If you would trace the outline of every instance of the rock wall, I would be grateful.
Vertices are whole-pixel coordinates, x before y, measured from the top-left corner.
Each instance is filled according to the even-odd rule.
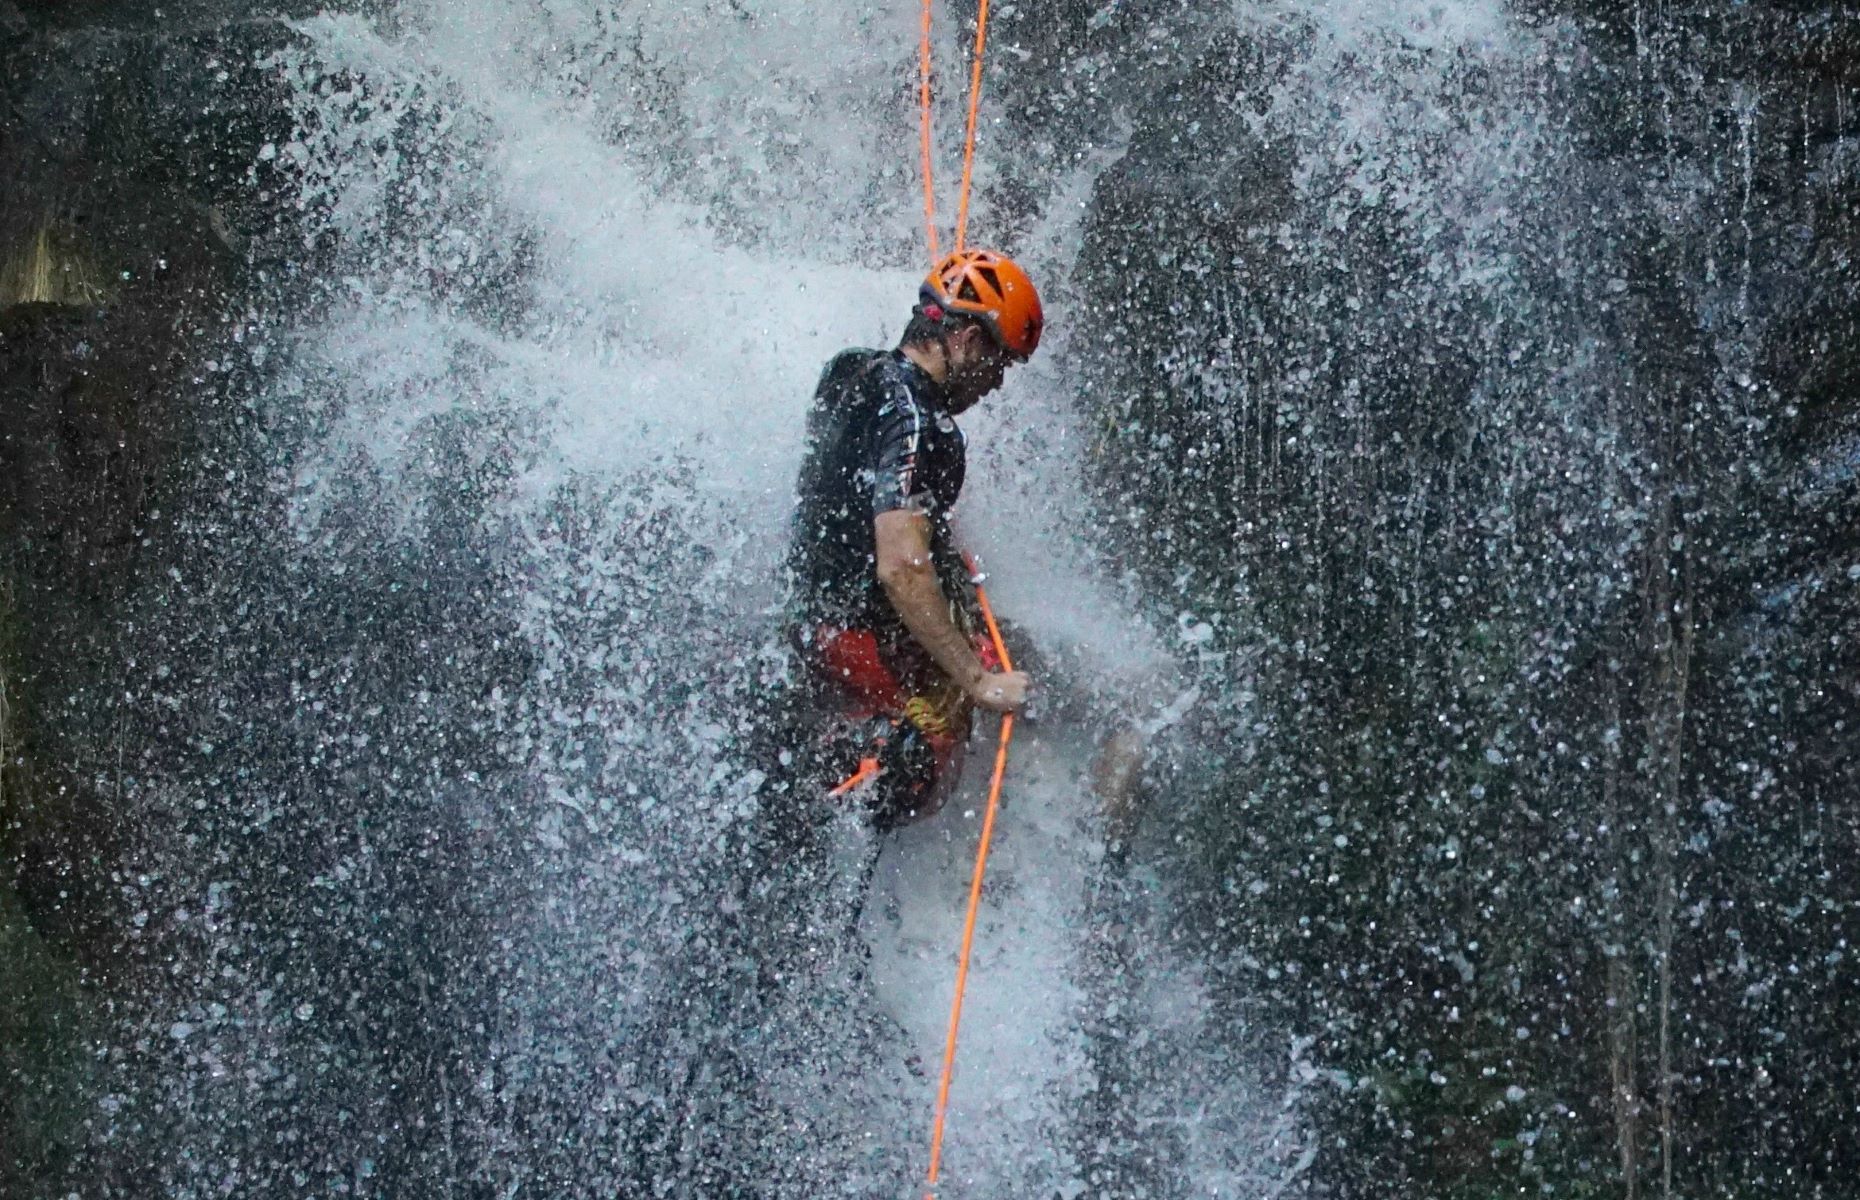
[[[0,340],[0,730],[0,958],[14,987],[0,1012],[0,1143],[0,1192],[28,1196],[60,1176],[80,1150],[96,1097],[87,1040],[99,1035],[99,1005],[123,993],[138,966],[125,950],[132,909],[120,885],[133,834],[119,800],[121,781],[94,777],[81,764],[106,761],[107,714],[73,715],[77,690],[126,675],[129,614],[123,603],[138,578],[171,558],[172,511],[197,488],[199,468],[231,414],[218,407],[225,393],[202,386],[236,325],[252,273],[269,265],[256,249],[278,220],[261,179],[247,169],[282,113],[255,63],[260,50],[290,37],[272,21],[224,22],[212,5],[170,5],[158,19],[147,5],[0,5]]]
[[[1148,581],[1158,623],[1193,634],[1221,709],[1207,714],[1170,787],[1220,761],[1192,814],[1156,823],[1151,853],[1201,898],[1181,930],[1228,950],[1236,1005],[1260,1004],[1313,1034],[1341,1089],[1323,1103],[1334,1139],[1316,1169],[1330,1195],[1481,1195],[1522,1184],[1558,1192],[1837,1195],[1841,1186],[1822,1097],[1852,1089],[1852,1064],[1828,1030],[1849,1005],[1838,983],[1853,928],[1853,805],[1855,488],[1854,329],[1856,18],[1839,5],[1389,6],[1354,24],[1335,7],[1287,5],[1240,27],[1189,6],[1045,8],[1015,28],[1034,53],[1019,137],[1050,146],[1129,143],[1092,194],[1079,267],[1080,403],[1096,430],[1100,522],[1113,554]]]

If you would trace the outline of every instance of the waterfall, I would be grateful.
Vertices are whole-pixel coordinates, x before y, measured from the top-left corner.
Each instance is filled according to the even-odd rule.
[[[904,1195],[921,1179],[983,780],[973,777],[943,815],[880,843],[850,813],[790,842],[828,780],[788,781],[759,749],[788,661],[779,570],[806,406],[820,365],[844,345],[894,342],[922,269],[897,87],[914,45],[909,11],[445,4],[380,17],[317,15],[255,64],[280,90],[290,124],[257,148],[248,176],[293,212],[269,311],[249,313],[212,369],[251,381],[222,457],[241,487],[188,510],[190,552],[158,586],[144,651],[161,681],[148,695],[188,727],[132,781],[139,809],[164,835],[147,850],[145,922],[182,967],[156,989],[139,1055],[110,1094],[125,1158],[163,1141],[162,1187],[174,1195],[298,1186],[366,1194]],[[944,1177],[964,1194],[1095,1194],[1091,1148],[1117,1108],[1174,1148],[1169,1173],[1229,1196],[1271,1191],[1302,1146],[1293,1103],[1261,1081],[1286,1069],[1283,1039],[1263,1029],[1245,1041],[1196,1002],[1200,964],[1140,926],[1161,884],[1123,881],[1090,778],[1099,742],[1134,718],[1162,737],[1194,695],[1078,527],[1082,436],[1063,386],[1064,328],[1053,352],[977,413],[962,524],[1051,699],[1017,744],[969,993]],[[1077,206],[1057,205],[1022,250],[1061,307],[1078,236]],[[1104,1042],[1113,1035],[1147,1096],[1115,1101]],[[1055,194],[1082,195],[1107,157],[1056,181]]]
[[[370,0],[256,16],[234,0],[63,11],[0,0],[0,284],[0,879],[0,1190],[30,1195],[919,1196],[993,730],[978,731],[963,788],[936,817],[881,836],[827,796],[796,713],[782,565],[810,392],[836,351],[895,342],[925,268],[916,136],[917,4],[775,0]],[[1853,920],[1855,470],[1853,212],[1860,24],[1844,7],[1765,0],[1097,0],[994,5],[970,236],[1011,251],[1039,280],[1050,322],[1040,354],[969,415],[969,478],[956,519],[1039,697],[1016,735],[979,923],[945,1146],[943,1197],[1226,1197],[1553,1194],[1837,1196]],[[937,0],[937,166],[950,222],[975,3]]]

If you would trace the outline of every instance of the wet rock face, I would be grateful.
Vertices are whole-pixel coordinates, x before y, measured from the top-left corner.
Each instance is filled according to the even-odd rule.
[[[113,26],[63,26],[25,21],[24,37],[9,39],[0,62],[9,98],[0,153],[8,170],[9,220],[30,222],[54,214],[80,219],[94,238],[158,252],[161,215],[168,209],[220,207],[225,225],[235,228],[261,218],[265,199],[248,172],[259,144],[282,128],[278,95],[256,63],[266,50],[287,43],[292,35],[283,25],[269,20],[205,25],[170,23],[146,30]]]
[[[1379,25],[1328,6],[1284,6],[1239,37],[1183,7],[1060,6],[1020,18],[1031,72],[1025,139],[1129,145],[1092,192],[1077,271],[1079,400],[1092,428],[1105,540],[1148,581],[1161,622],[1209,622],[1246,699],[1203,732],[1235,768],[1180,830],[1214,868],[1204,915],[1264,964],[1236,993],[1295,995],[1290,1007],[1377,1102],[1328,1174],[1341,1195],[1547,1175],[1518,1149],[1520,1130],[1584,1172],[1655,1178],[1663,1135],[1705,1176],[1772,1171],[1833,1186],[1806,1136],[1754,1168],[1714,1150],[1742,1136],[1708,1060],[1765,1062],[1764,1121],[1812,1125],[1821,1089],[1852,1089],[1846,1058],[1818,1032],[1843,1001],[1824,962],[1856,933],[1849,921],[1773,923],[1759,915],[1789,889],[1846,912],[1853,884],[1804,867],[1800,819],[1850,830],[1858,607],[1848,579],[1860,520],[1855,180],[1860,162],[1860,16],[1839,4],[1433,6]],[[1606,1033],[1595,1012],[1661,1010],[1662,970],[1707,981],[1663,1013],[1708,1049],[1659,1052],[1656,1022]],[[1791,1049],[1754,1029],[1743,1006],[1744,973],[1802,980],[1766,1017]]]
[[[0,764],[0,894],[12,947],[30,950],[36,996],[57,1028],[78,1029],[77,971],[121,985],[128,910],[119,885],[126,840],[121,793],[73,770],[98,727],[66,709],[87,682],[124,679],[123,602],[141,570],[164,557],[168,510],[183,500],[182,465],[230,415],[216,369],[252,271],[269,269],[265,238],[277,228],[269,181],[251,169],[259,143],[287,124],[257,59],[291,35],[276,23],[198,24],[204,17],[245,16],[205,5],[58,4],[0,4],[0,547],[0,688],[4,693],[5,762]],[[60,1039],[14,1042],[9,1024],[0,1060],[33,1079],[19,1108],[0,1107],[0,1142],[23,1149],[0,1164],[0,1192],[55,1164],[75,1143],[68,1119],[80,1090]]]
[[[136,3],[131,0],[8,0],[0,6],[0,29],[15,28],[23,31],[86,30],[110,34],[163,35],[179,30],[208,28],[235,21],[309,15],[330,6],[302,0],[286,0],[278,4],[255,4],[248,0],[166,0],[159,4]],[[375,7],[391,7],[390,1]]]
[[[162,386],[172,381],[175,365],[170,354],[154,359],[144,338],[120,334],[103,314],[47,304],[17,304],[0,314],[0,400],[9,416],[0,443],[0,509],[6,523],[5,536],[24,553],[57,564],[73,578],[97,582],[113,569],[120,571],[134,543],[155,472],[166,462],[173,438]]]
[[[16,761],[0,844],[26,916],[58,945],[95,961],[116,943],[114,912],[98,874],[116,856],[118,820],[85,780],[65,777],[57,764],[75,760],[59,738],[82,734],[49,712],[77,681],[120,674],[117,606],[151,553],[161,556],[163,499],[173,508],[182,456],[220,414],[214,369],[249,270],[266,268],[260,244],[275,224],[266,181],[249,169],[257,146],[282,117],[257,58],[290,35],[276,24],[199,26],[152,20],[147,5],[0,6],[0,188],[0,522],[11,649],[6,666],[13,704]]]
[[[252,169],[258,145],[281,125],[282,112],[256,59],[290,35],[276,24],[126,29],[115,24],[115,5],[84,9],[99,25],[82,25],[82,13],[60,6],[13,8],[4,17],[22,36],[8,39],[0,57],[7,102],[0,123],[0,177],[8,182],[1,216],[0,385],[6,416],[0,439],[7,474],[0,520],[31,558],[90,586],[125,568],[138,517],[194,414],[186,411],[188,372],[203,368],[243,279],[252,240],[273,228],[266,181]]]

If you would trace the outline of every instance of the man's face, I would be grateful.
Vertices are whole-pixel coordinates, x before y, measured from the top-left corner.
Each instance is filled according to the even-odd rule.
[[[1007,368],[1013,361],[985,328],[971,323],[948,339],[948,372],[945,383],[950,411],[958,415],[1001,386]]]

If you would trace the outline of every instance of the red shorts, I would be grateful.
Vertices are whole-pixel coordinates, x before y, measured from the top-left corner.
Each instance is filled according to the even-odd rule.
[[[882,659],[875,634],[867,630],[838,629],[822,625],[814,630],[812,662],[815,668],[846,692],[862,710],[858,716],[885,715],[902,716],[908,695],[903,685]]]
[[[845,764],[848,780],[859,774],[871,779],[878,797],[875,806],[881,818],[896,822],[926,816],[939,808],[959,778],[968,735],[968,705],[948,680],[928,664],[907,684],[887,663],[875,635],[869,630],[818,626],[803,650],[811,668],[832,685],[850,723],[868,723],[875,731],[857,762]],[[982,660],[992,669],[992,647]]]

